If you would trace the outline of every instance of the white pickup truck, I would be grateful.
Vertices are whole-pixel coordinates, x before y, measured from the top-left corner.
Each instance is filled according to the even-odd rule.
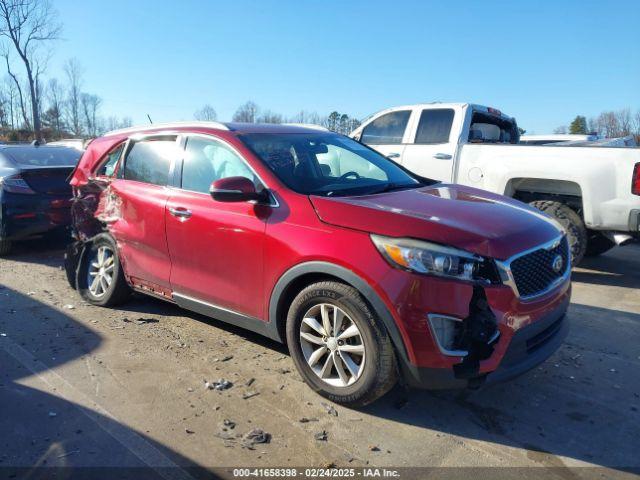
[[[463,103],[430,103],[395,107],[379,112],[366,119],[350,136],[371,147],[423,177],[472,186],[513,197],[534,206],[556,218],[567,230],[575,265],[586,255],[598,255],[617,245],[640,239],[640,148],[564,147],[549,145],[533,146],[519,144],[519,131],[515,119],[489,107]]]

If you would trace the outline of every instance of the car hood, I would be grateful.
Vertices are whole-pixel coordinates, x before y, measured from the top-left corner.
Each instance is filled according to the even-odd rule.
[[[456,185],[438,184],[427,187],[354,197],[330,197],[310,196],[311,201],[321,221],[334,225],[387,236],[415,238],[453,246],[481,255],[503,260],[519,253],[557,238],[561,233],[558,224],[548,216],[521,202],[474,188]]]

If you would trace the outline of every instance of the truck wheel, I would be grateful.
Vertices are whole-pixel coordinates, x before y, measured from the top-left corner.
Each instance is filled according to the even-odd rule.
[[[376,400],[392,388],[396,381],[396,363],[394,351],[386,329],[361,296],[353,287],[337,282],[326,281],[313,284],[305,288],[294,298],[288,313],[286,331],[288,347],[297,369],[307,384],[316,392],[334,402],[353,407],[363,406]]]
[[[99,306],[116,306],[127,300],[131,294],[131,290],[126,281],[118,256],[116,245],[112,238],[107,234],[100,234],[86,247],[87,249],[78,273],[77,285],[81,296],[91,304]]]
[[[544,200],[530,202],[530,205],[548,214],[560,223],[567,230],[567,236],[572,256],[572,265],[575,266],[579,264],[585,254],[587,246],[587,230],[581,217],[572,209],[568,206],[559,202]]]
[[[0,240],[0,256],[8,255],[10,253],[12,246],[12,244],[10,240]]]
[[[588,231],[588,241],[585,256],[597,256],[602,254],[608,251],[616,245],[615,242],[610,239],[601,233],[596,231]]]

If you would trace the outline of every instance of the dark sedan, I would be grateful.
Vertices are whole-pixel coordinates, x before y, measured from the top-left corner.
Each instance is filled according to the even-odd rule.
[[[67,179],[77,163],[82,152],[74,148],[55,146],[3,145],[0,149],[0,255],[5,255],[10,252],[13,242],[53,231],[62,231],[70,225],[70,201],[72,193]]]

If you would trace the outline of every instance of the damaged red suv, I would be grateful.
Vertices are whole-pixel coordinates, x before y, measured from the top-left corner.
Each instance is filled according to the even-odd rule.
[[[570,299],[570,268],[568,244],[561,228],[551,218],[517,201],[475,189],[439,183],[418,177],[355,140],[317,128],[281,125],[194,123],[159,125],[113,132],[91,142],[72,177],[74,233],[77,240],[67,251],[67,271],[71,284],[92,304],[110,307],[126,300],[135,290],[286,343],[301,375],[311,388],[336,402],[354,406],[368,404],[388,391],[399,378],[409,385],[433,388],[475,387],[517,376],[543,361],[559,347],[568,329],[565,313]]]

